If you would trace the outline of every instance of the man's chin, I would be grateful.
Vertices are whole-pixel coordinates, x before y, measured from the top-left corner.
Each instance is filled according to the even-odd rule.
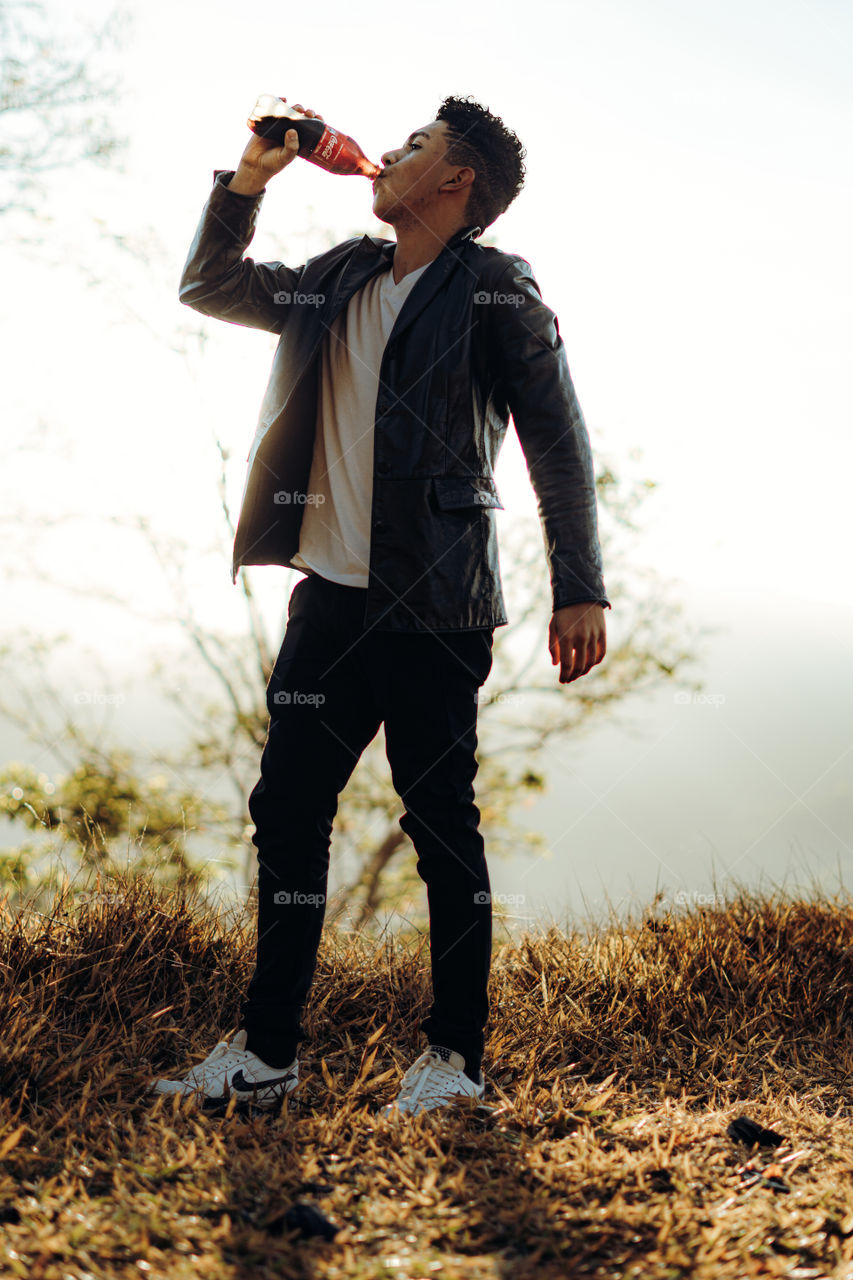
[[[394,211],[386,211],[381,209],[378,211],[374,211],[374,216],[379,222],[392,227],[395,226],[397,219]]]
[[[374,215],[378,220],[393,226],[401,216],[405,215],[407,211],[404,205],[397,199],[382,190],[380,184],[375,191],[373,206]]]

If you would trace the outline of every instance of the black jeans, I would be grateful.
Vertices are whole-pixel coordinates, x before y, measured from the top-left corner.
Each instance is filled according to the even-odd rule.
[[[339,796],[363,752],[384,720],[387,754],[394,786],[406,807],[399,824],[416,847],[418,875],[426,882],[429,912],[433,1004],[420,1026],[430,1041],[462,1052],[469,1073],[477,1077],[484,1045],[492,939],[490,885],[473,786],[476,769],[478,691],[491,670],[493,630],[402,633],[363,628],[367,589],[343,586],[318,575],[306,575],[291,592],[285,637],[266,691],[270,718],[259,780],[248,799],[259,863],[257,964],[243,1004],[240,1026],[249,1030],[247,1045],[272,1066],[289,1065],[304,1034],[299,1018],[313,978],[325,913],[330,839]]]

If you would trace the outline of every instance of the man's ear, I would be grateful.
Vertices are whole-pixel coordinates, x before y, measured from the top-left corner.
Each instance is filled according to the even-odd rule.
[[[441,186],[440,190],[446,190],[452,192],[461,191],[472,186],[476,176],[476,172],[471,166],[466,166],[459,169],[453,177],[446,180]]]

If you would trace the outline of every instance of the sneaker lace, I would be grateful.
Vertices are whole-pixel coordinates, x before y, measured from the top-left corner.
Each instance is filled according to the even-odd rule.
[[[412,1064],[401,1081],[400,1098],[408,1102],[417,1100],[432,1101],[444,1098],[450,1090],[451,1082],[458,1074],[455,1068],[434,1052],[427,1050]]]
[[[194,1068],[194,1072],[198,1073],[214,1064],[218,1068],[234,1066],[244,1062],[249,1055],[249,1050],[232,1048],[227,1041],[220,1041],[204,1061],[198,1067]]]

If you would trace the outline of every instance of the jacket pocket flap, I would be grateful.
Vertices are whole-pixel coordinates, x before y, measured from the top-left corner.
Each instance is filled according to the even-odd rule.
[[[442,509],[451,509],[475,507],[504,509],[499,497],[494,480],[490,477],[433,476],[433,484],[437,505]]]

